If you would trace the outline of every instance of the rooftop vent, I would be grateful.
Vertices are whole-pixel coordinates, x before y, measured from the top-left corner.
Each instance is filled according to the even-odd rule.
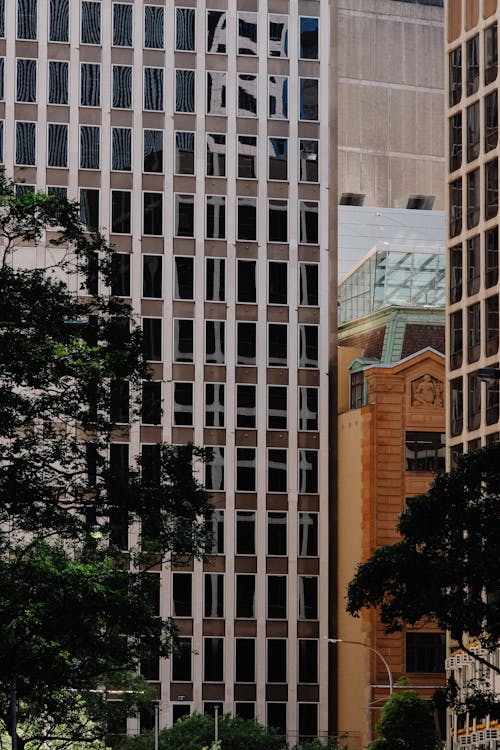
[[[343,205],[362,206],[365,198],[365,194],[348,192],[343,192],[340,196],[339,204]]]
[[[415,194],[411,194],[396,202],[396,207],[417,210],[432,210],[435,199],[435,195]]]

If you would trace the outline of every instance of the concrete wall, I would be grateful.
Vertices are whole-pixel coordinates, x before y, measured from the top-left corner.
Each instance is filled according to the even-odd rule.
[[[433,208],[444,209],[444,12],[443,8],[388,0],[338,0],[338,100],[339,192],[366,193],[365,205],[393,207],[398,200],[411,193],[431,194],[437,196]]]

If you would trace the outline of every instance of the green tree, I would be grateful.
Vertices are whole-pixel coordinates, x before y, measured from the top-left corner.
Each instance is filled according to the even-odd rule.
[[[141,332],[128,305],[110,294],[97,294],[99,286],[108,291],[115,272],[113,253],[99,233],[88,234],[80,223],[78,205],[31,191],[17,192],[3,176],[0,180],[0,723],[11,734],[17,719],[19,748],[35,748],[48,741],[57,747],[101,738],[114,713],[132,711],[151,698],[146,682],[136,674],[140,665],[170,654],[175,633],[171,623],[160,618],[157,605],[157,576],[149,571],[157,563],[204,555],[211,540],[206,528],[212,512],[208,496],[193,472],[193,462],[203,462],[205,453],[193,446],[155,446],[129,468],[126,454],[116,452],[113,443],[129,433],[123,422],[133,422],[139,412],[141,388],[151,376],[143,356]],[[128,525],[142,530],[136,547],[128,547]],[[120,704],[105,700],[109,689],[122,690]],[[30,267],[22,267],[25,256],[30,255]]]
[[[418,623],[423,618],[431,618],[442,630],[447,630],[464,651],[498,673],[499,668],[468,648],[466,633],[476,637],[487,652],[496,649],[500,638],[500,604],[498,574],[498,560],[500,553],[500,443],[460,457],[457,468],[437,477],[427,493],[409,500],[398,526],[401,538],[396,544],[379,547],[367,562],[360,564],[347,592],[347,611],[357,617],[363,608],[377,607],[388,632],[393,632]]]
[[[272,728],[267,728],[255,721],[227,714],[219,718],[218,732],[221,750],[281,750],[286,744],[281,736]],[[202,750],[202,748],[211,748],[214,741],[215,731],[214,717],[207,715],[194,714],[181,718],[171,727],[159,732],[159,750]],[[127,738],[122,741],[119,750],[153,750],[154,744],[154,738],[152,734],[146,734],[135,737]]]
[[[386,703],[376,727],[380,736],[369,745],[369,750],[435,750],[438,746],[438,739],[431,705],[413,690],[403,690],[394,693]]]

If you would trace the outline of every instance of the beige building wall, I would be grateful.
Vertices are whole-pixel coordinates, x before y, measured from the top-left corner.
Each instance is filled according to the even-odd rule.
[[[392,207],[410,194],[435,195],[434,209],[444,209],[444,74],[443,70],[444,22],[443,8],[390,0],[338,0],[338,102],[339,192],[365,193],[365,205]]]

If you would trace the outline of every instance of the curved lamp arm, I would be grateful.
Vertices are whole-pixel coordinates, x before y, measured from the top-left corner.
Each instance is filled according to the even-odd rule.
[[[325,635],[325,639],[330,643],[345,643],[354,645],[358,645],[364,647],[368,649],[374,653],[380,658],[384,665],[386,669],[388,675],[389,683],[389,692],[391,696],[393,693],[393,680],[392,673],[388,664],[386,660],[382,654],[378,650],[367,644],[362,642],[343,639],[337,638],[330,638]]]

